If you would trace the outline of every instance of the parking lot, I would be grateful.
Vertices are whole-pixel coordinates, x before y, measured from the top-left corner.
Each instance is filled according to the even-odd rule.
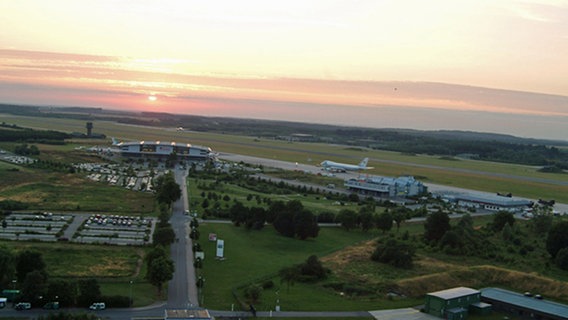
[[[151,243],[152,235],[155,225],[155,219],[148,217],[75,213],[77,214],[59,214],[48,212],[42,213],[19,213],[9,215],[2,223],[0,234],[0,239],[19,240],[58,241],[120,245],[143,245]]]

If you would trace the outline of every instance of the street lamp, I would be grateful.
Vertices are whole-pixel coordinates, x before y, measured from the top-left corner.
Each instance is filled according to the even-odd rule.
[[[132,307],[132,286],[133,282],[131,279],[129,282],[129,307]]]
[[[276,290],[275,295],[276,293],[276,302],[275,311],[278,312],[280,311],[279,298],[279,290]]]
[[[13,279],[15,280],[12,280],[13,288],[14,291],[16,286],[17,281],[18,280]]]

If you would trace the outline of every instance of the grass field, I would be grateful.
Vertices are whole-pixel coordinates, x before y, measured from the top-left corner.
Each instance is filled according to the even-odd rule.
[[[110,186],[85,179],[82,175],[61,173],[15,166],[0,162],[0,172],[2,176],[0,180],[0,200],[8,199],[21,201],[30,205],[29,210],[106,212],[123,213],[139,213],[150,214],[154,212],[154,199],[152,194],[131,191],[117,186]],[[17,171],[9,170],[17,167]]]
[[[260,301],[256,302],[257,310],[273,310],[276,299],[280,299],[283,310],[373,310],[421,305],[424,293],[456,286],[469,286],[478,288],[495,285],[519,291],[541,292],[551,299],[568,300],[568,275],[559,271],[554,267],[546,267],[542,257],[544,244],[540,243],[535,251],[523,256],[508,251],[506,244],[502,245],[504,261],[490,261],[474,256],[451,256],[433,251],[416,239],[415,244],[418,248],[414,269],[401,269],[371,261],[370,256],[375,247],[375,238],[384,234],[376,232],[366,233],[358,231],[348,232],[340,228],[323,228],[317,238],[304,241],[284,237],[277,234],[270,226],[260,231],[251,231],[228,224],[215,224],[206,222],[199,227],[203,238],[200,242],[207,256],[201,273],[205,278],[204,300],[207,308],[226,309],[235,302],[229,289],[234,290],[244,301],[243,288],[253,283],[261,285],[268,280],[273,281],[275,287],[262,290]],[[315,284],[296,283],[289,287],[278,279],[277,272],[282,268],[303,262],[311,253],[319,256],[324,265],[332,270],[331,276],[323,282]],[[396,238],[408,231],[411,237],[420,236],[424,230],[422,223],[404,223],[399,232],[393,230],[390,234]],[[215,243],[206,240],[209,233],[214,233],[225,242],[225,261],[214,260]],[[404,292],[410,297],[387,299],[384,294],[389,290]],[[474,219],[474,226],[481,227],[492,221],[491,216]],[[343,286],[348,291],[344,295],[325,286],[334,284]],[[498,234],[493,241],[500,242]],[[357,293],[362,290],[367,293],[361,295]],[[530,236],[527,241],[534,242]],[[526,228],[522,222],[520,228]]]
[[[91,278],[96,278],[100,283],[102,295],[117,295],[130,296],[130,281],[132,281],[132,293],[134,301],[134,306],[142,306],[150,304],[158,299],[155,288],[144,279],[145,267],[143,260],[147,248],[89,245],[84,245],[64,243],[21,242],[3,241],[0,244],[17,252],[28,249],[40,252],[47,266],[47,272],[50,278],[60,278],[70,280],[77,280]]]

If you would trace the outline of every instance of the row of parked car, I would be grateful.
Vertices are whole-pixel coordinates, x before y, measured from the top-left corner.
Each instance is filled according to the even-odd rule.
[[[18,302],[13,308],[20,311],[32,309],[31,308],[31,303],[27,302]],[[103,302],[97,302],[92,304],[89,308],[91,310],[102,310],[106,309],[106,304]],[[43,307],[43,309],[55,310],[59,309],[59,302],[47,302]]]

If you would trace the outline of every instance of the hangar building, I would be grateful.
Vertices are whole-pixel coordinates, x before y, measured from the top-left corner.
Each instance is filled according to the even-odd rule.
[[[180,159],[187,160],[206,160],[214,157],[211,148],[207,147],[194,145],[187,143],[156,141],[138,141],[136,142],[120,142],[115,146],[119,149],[122,156],[133,158],[139,157],[150,158],[164,158],[175,152]]]
[[[558,303],[542,299],[539,295],[523,294],[518,293],[498,288],[486,288],[481,290],[481,300],[491,304],[494,310],[500,310],[523,319],[558,320],[568,320],[568,305]]]
[[[469,208],[482,209],[492,211],[499,211],[520,212],[534,203],[529,200],[511,197],[487,194],[488,195],[464,194],[453,194],[447,195],[442,195],[442,199],[455,203],[460,207]]]

